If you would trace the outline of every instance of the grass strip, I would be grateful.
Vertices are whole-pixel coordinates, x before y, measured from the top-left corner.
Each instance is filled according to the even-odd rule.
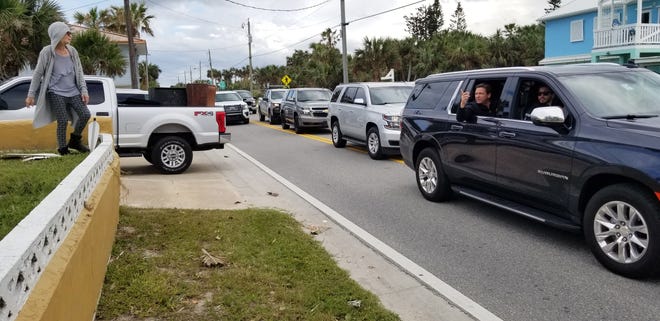
[[[285,213],[270,209],[221,210],[146,209],[122,207],[120,211],[120,223],[97,314],[97,319],[110,320],[137,320],[148,319],[177,321],[184,320],[399,320],[398,316],[384,308],[376,296],[363,289],[342,270],[314,238],[303,231],[299,223]],[[203,250],[227,263],[222,267],[206,267],[202,260]]]
[[[0,240],[4,237],[46,197],[75,167],[81,163],[88,154],[75,153],[64,157],[58,157],[24,162],[20,159],[0,159]]]

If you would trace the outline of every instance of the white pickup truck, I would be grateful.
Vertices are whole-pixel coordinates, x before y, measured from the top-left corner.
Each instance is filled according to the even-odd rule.
[[[145,101],[142,105],[138,100],[133,104],[118,104],[115,86],[112,79],[98,76],[85,76],[90,98],[88,106],[92,116],[90,121],[96,119],[101,126],[101,132],[113,133],[115,149],[120,156],[142,156],[166,175],[182,173],[191,165],[194,151],[224,148],[224,144],[230,142],[231,134],[226,132],[226,115],[223,107],[159,106],[157,102]],[[35,108],[25,108],[25,99],[32,77],[15,77],[0,85],[0,126],[10,126],[17,137],[0,141],[0,149],[33,148],[52,148],[55,141],[55,129],[54,124],[38,129],[32,129],[32,121]],[[43,141],[52,142],[52,145],[44,145]]]

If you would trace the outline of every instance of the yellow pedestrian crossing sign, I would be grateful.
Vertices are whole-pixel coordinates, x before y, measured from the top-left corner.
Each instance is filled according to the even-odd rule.
[[[281,79],[281,82],[285,85],[283,86],[288,86],[292,80],[288,75],[284,75]]]

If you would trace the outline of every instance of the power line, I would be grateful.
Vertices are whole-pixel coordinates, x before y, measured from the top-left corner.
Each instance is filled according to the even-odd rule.
[[[348,22],[347,24],[350,23],[355,22],[366,19],[383,14],[410,6],[416,4],[427,1],[425,0],[421,0],[416,2],[408,4],[395,8],[384,11],[367,16],[356,19]]]
[[[166,49],[158,50],[150,50],[150,52],[204,52],[210,50],[214,51],[219,50],[231,49],[233,48],[242,47],[246,45],[248,43],[242,43],[242,44],[225,47],[219,48],[199,49],[182,50],[178,49],[176,50],[174,49],[170,50]]]
[[[387,13],[397,10],[426,1],[427,0],[421,0],[401,6],[383,11],[373,14],[355,19],[351,21],[347,22],[347,24],[370,18]],[[292,44],[279,49],[257,55],[253,55],[253,57],[258,57],[268,55],[290,48],[295,46],[299,44],[322,34],[324,32],[321,32]],[[338,24],[328,28],[333,30],[341,25]]]
[[[240,6],[254,9],[258,10],[269,11],[288,12],[301,11],[317,7],[329,2],[331,1],[329,0],[323,1],[317,4],[310,6],[301,8],[293,9],[275,9],[259,7],[244,4],[236,2],[237,1],[228,0],[224,0],[226,1]]]
[[[63,9],[63,11],[70,11],[75,10],[86,7],[94,5],[105,2],[110,1],[108,0],[103,0],[101,1],[100,1],[84,5],[79,6],[74,8],[68,9]]]
[[[165,9],[173,12],[179,15],[180,15],[193,19],[212,24],[224,27],[235,29],[240,29],[237,27],[229,27],[222,25],[218,24],[217,22],[208,20],[193,16],[185,14],[179,11],[170,8],[163,5],[159,4],[154,1],[150,0],[145,0],[148,2],[152,4]]]

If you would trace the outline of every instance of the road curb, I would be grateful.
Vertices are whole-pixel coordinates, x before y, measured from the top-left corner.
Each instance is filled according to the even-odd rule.
[[[259,168],[274,179],[286,187],[320,211],[330,219],[337,224],[353,235],[366,245],[382,255],[386,259],[417,280],[434,293],[442,297],[457,307],[464,312],[477,320],[486,321],[503,321],[501,319],[429,272],[375,237],[311,195],[307,193],[257,160],[231,144],[225,145]]]

